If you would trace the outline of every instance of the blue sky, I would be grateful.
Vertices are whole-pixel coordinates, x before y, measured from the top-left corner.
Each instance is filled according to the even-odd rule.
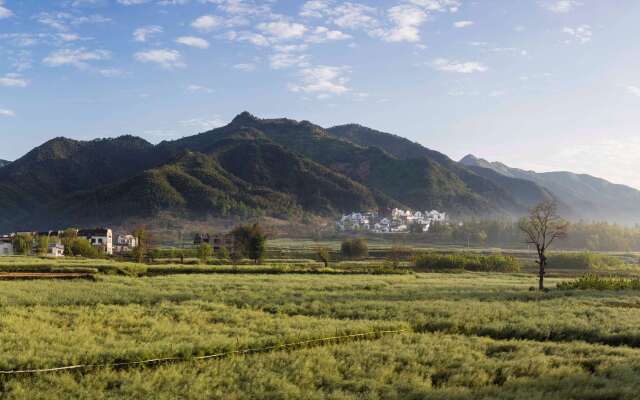
[[[636,0],[395,0],[364,1],[318,0],[86,0],[30,1],[0,0],[0,158],[12,160],[54,136],[88,139],[134,134],[154,142],[186,136],[224,124],[244,109],[260,116],[306,119],[325,126],[354,122],[407,137],[457,159],[469,153],[528,169],[581,171],[640,188],[640,45],[640,3]]]

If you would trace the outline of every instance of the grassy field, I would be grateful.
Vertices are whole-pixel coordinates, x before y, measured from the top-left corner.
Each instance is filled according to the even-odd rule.
[[[46,368],[83,363],[110,363],[162,357],[188,357],[363,332],[406,329],[404,333],[363,340],[347,340],[295,349],[211,360],[123,369],[110,368],[20,376],[0,375],[0,399],[130,398],[245,399],[636,399],[640,384],[640,291],[551,290],[548,294],[529,291],[536,278],[529,274],[467,273],[454,274],[356,275],[247,274],[181,275],[145,277],[98,274],[96,281],[52,281],[0,282],[0,370]],[[549,279],[550,288],[562,280]]]

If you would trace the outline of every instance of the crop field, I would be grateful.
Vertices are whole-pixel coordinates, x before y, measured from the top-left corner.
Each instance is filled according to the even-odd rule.
[[[0,399],[134,398],[191,399],[636,399],[640,382],[640,291],[552,290],[546,294],[528,290],[536,281],[531,274],[468,273],[451,274],[425,273],[398,274],[201,274],[146,277],[97,274],[95,281],[0,281],[0,371],[51,368],[81,364],[110,364],[168,357],[187,359],[199,356],[260,348],[336,336],[385,331],[401,332],[312,343],[297,347],[206,360],[123,367],[97,367],[78,370],[29,374],[0,374]],[[548,287],[555,287],[562,279],[549,279]]]

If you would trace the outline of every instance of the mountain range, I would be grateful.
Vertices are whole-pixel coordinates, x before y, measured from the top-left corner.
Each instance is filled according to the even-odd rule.
[[[307,214],[331,218],[345,212],[393,207],[442,210],[455,217],[492,217],[521,215],[532,205],[545,199],[556,199],[567,214],[575,218],[593,218],[609,213],[616,218],[637,215],[640,205],[633,207],[633,200],[640,197],[639,191],[587,176],[564,173],[558,175],[581,182],[571,186],[552,175],[516,170],[468,156],[461,163],[402,137],[353,124],[325,129],[310,122],[285,119],[260,119],[244,111],[225,126],[192,136],[155,145],[135,136],[79,141],[58,137],[47,142],[0,169],[0,230],[42,229],[75,225],[120,224],[132,218],[152,218],[161,213],[171,213],[185,218],[270,216],[283,219],[298,219]],[[592,196],[586,187],[601,191]],[[616,207],[624,197],[626,207]]]

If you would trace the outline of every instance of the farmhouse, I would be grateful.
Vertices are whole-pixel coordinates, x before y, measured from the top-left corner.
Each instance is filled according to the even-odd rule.
[[[0,239],[0,256],[9,256],[13,255],[13,242],[12,244],[13,238],[10,236],[1,236]]]
[[[209,244],[212,248],[214,252],[218,252],[223,247],[230,251],[233,251],[235,244],[234,236],[229,233],[225,234],[221,234],[197,233],[194,238],[193,245],[200,245],[204,243]]]
[[[419,211],[403,210],[397,208],[386,212],[368,212],[364,213],[356,212],[345,215],[336,223],[336,228],[340,231],[362,232],[387,233],[418,232],[428,232],[433,222],[445,222],[447,218],[446,213],[434,210],[430,211]],[[379,214],[387,214],[382,216]]]
[[[78,231],[78,237],[83,238],[89,241],[91,245],[108,255],[113,255],[113,234],[111,229],[107,228],[99,228],[95,229],[86,229]]]
[[[114,252],[117,254],[131,253],[138,245],[138,240],[135,236],[128,234],[121,234],[117,236],[116,243],[114,247]]]

